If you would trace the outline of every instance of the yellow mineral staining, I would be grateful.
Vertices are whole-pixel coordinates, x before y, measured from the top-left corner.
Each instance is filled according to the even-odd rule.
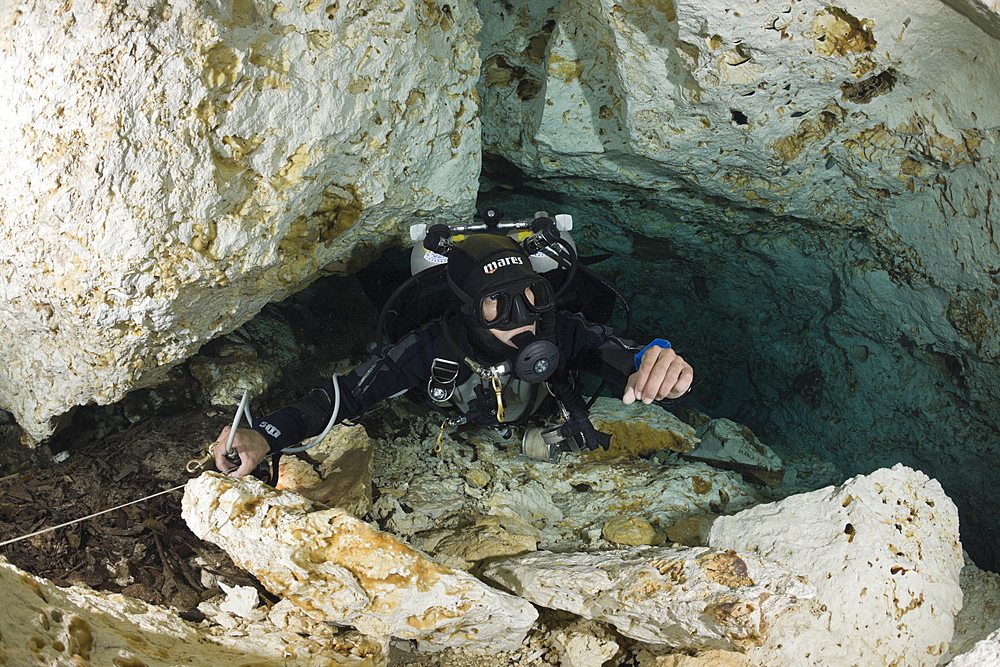
[[[232,48],[220,42],[208,50],[205,54],[205,68],[203,72],[203,81],[206,87],[213,89],[219,88],[236,82],[240,66],[240,60]]]
[[[197,252],[202,253],[208,250],[211,244],[214,240],[216,236],[216,232],[214,223],[208,223],[204,224],[194,224],[194,230],[195,234],[190,243],[190,247]]]
[[[725,40],[719,35],[716,34],[711,36],[707,39],[708,45],[711,50],[715,50],[721,48],[725,44]]]
[[[306,14],[311,14],[315,12],[324,4],[323,0],[310,0],[304,5],[303,9]]]
[[[234,0],[232,4],[233,8],[232,16],[234,25],[240,27],[246,27],[252,24],[258,18],[254,0]]]
[[[933,171],[931,167],[928,164],[917,161],[910,156],[906,156],[901,163],[901,172],[906,175],[919,177],[927,175]]]
[[[533,35],[528,41],[527,45],[521,53],[531,63],[539,64],[544,61],[549,42],[554,26],[554,22],[550,22],[543,27],[543,32]]]
[[[687,579],[685,573],[685,564],[683,560],[676,560],[658,559],[650,562],[649,566],[655,570],[658,574],[676,585],[682,585],[686,583]]]
[[[997,332],[996,320],[982,308],[982,304],[996,303],[999,295],[996,288],[990,287],[985,294],[978,291],[970,292],[959,292],[950,298],[947,310],[947,317],[962,338],[972,344],[980,347],[988,340],[996,336]]]
[[[665,534],[657,530],[647,521],[643,518],[635,516],[616,516],[608,520],[602,527],[602,535],[608,542],[633,546],[650,545],[658,545],[666,538]]]
[[[704,613],[714,617],[719,624],[727,628],[727,637],[740,651],[745,652],[754,647],[764,646],[766,627],[760,626],[755,606],[748,602],[733,602],[711,603],[704,609]],[[732,663],[727,660],[727,664],[750,664],[748,663]]]
[[[506,87],[523,78],[527,72],[523,67],[513,66],[501,55],[494,55],[485,61],[483,81],[488,86]]]
[[[752,56],[749,50],[743,43],[736,45],[734,48],[724,53],[722,57],[725,64],[729,66],[734,67],[744,64],[751,60]]]
[[[409,616],[407,619],[407,624],[416,629],[422,631],[426,631],[439,626],[445,621],[460,617],[467,612],[472,603],[466,602],[454,609],[449,609],[439,606],[434,606],[427,609],[422,616]]]
[[[231,156],[233,160],[240,160],[250,154],[263,143],[264,137],[260,135],[254,135],[249,138],[245,138],[228,135],[223,137],[223,143],[229,147],[232,152]]]
[[[775,142],[772,147],[782,162],[786,164],[796,159],[809,144],[823,139],[845,119],[847,111],[837,105],[833,104],[814,116],[808,117],[800,123],[796,133]]]
[[[638,2],[639,5],[647,4],[652,7],[658,10],[668,22],[674,22],[677,18],[675,5],[673,0],[644,0],[644,2]]]
[[[896,70],[889,68],[879,74],[855,83],[847,82],[840,85],[844,100],[860,104],[867,104],[875,97],[890,92],[895,86],[897,79]]]
[[[754,581],[749,577],[746,564],[732,549],[724,552],[708,553],[697,560],[698,564],[702,569],[707,579],[731,588],[754,585]]]
[[[285,4],[279,2],[274,5],[271,14],[271,18],[276,18],[281,15],[286,13],[292,11],[292,8],[285,5]]]
[[[901,140],[881,123],[873,127],[862,130],[841,142],[846,148],[866,161],[872,161],[880,158],[885,151],[892,150],[901,145]]]
[[[665,25],[676,21],[676,8],[673,0],[634,0],[627,7],[621,4],[614,4],[612,11],[612,17],[621,23],[626,21],[636,28],[650,35],[662,34]]]
[[[292,84],[288,79],[274,72],[269,72],[266,76],[255,79],[253,83],[253,89],[258,92],[269,89],[273,89],[285,91],[289,90]]]
[[[829,6],[815,15],[811,28],[815,48],[818,53],[829,56],[837,55],[845,56],[851,53],[864,53],[874,50],[877,43],[871,31],[875,24],[869,19],[859,20],[841,8]]]
[[[577,60],[567,60],[554,53],[549,56],[548,72],[549,76],[557,78],[568,84],[580,78],[583,72],[583,64]]]
[[[894,130],[898,134],[910,135],[905,142],[908,147],[912,146],[922,160],[928,162],[937,162],[953,165],[968,163],[976,163],[979,159],[978,149],[984,137],[976,130],[961,130],[959,139],[954,139],[941,133],[930,119],[914,114],[908,122],[900,125]]]
[[[352,185],[342,187],[343,194],[328,191],[324,194],[324,198],[318,210],[318,214],[322,216],[325,221],[320,234],[320,240],[324,242],[334,239],[356,222],[363,210],[362,204]]]
[[[692,490],[697,494],[704,495],[710,492],[713,488],[711,481],[705,479],[697,475],[691,477]]]
[[[624,421],[595,421],[594,425],[598,430],[612,435],[611,445],[608,450],[600,449],[587,452],[582,455],[585,459],[595,461],[609,460],[621,457],[636,458],[665,450],[681,452],[690,451],[694,446],[695,440],[667,430],[653,428],[647,422],[640,419],[631,419]]]
[[[248,169],[231,158],[221,154],[217,150],[212,150],[212,159],[215,167],[214,176],[215,185],[220,191],[227,188],[231,182],[243,175]]]
[[[275,45],[279,37],[268,33],[263,33],[256,38],[250,48],[248,58],[250,62],[280,75],[286,75],[291,67],[287,54]]]
[[[331,48],[334,40],[332,32],[324,30],[310,30],[306,34],[308,48],[311,50],[327,50]]]
[[[272,187],[279,192],[285,189],[298,184],[303,178],[303,176],[310,163],[309,149],[305,144],[301,144],[292,155],[289,156],[285,164],[271,180]]]
[[[371,77],[365,76],[357,76],[352,74],[347,87],[348,92],[355,94],[363,94],[370,91],[372,82]]]
[[[439,5],[435,0],[418,0],[416,3],[416,10],[422,24],[433,26],[438,26],[443,30],[448,31],[453,27],[453,18],[450,5],[446,4]]]
[[[857,61],[852,64],[849,70],[856,78],[860,79],[878,68],[878,64],[874,58],[869,54],[865,54],[858,58]]]
[[[302,216],[294,221],[289,230],[279,243],[279,252],[282,257],[282,265],[278,278],[279,282],[292,283],[315,271],[315,250],[318,243],[326,243],[336,238],[357,221],[362,211],[362,204],[351,186],[325,192],[323,200],[316,212],[308,216]]]
[[[85,661],[90,658],[90,654],[94,647],[94,636],[90,625],[85,619],[75,616],[71,616],[67,625],[67,629],[69,636],[69,641],[68,652],[73,656],[78,656]]]

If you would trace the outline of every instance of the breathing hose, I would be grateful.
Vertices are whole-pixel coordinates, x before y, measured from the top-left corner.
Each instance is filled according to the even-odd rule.
[[[324,430],[319,435],[306,445],[291,447],[280,450],[279,454],[297,453],[305,451],[315,446],[325,438],[335,424],[339,415],[340,405],[340,391],[337,379],[339,375],[335,373],[331,379],[334,389],[334,396],[332,414]]]

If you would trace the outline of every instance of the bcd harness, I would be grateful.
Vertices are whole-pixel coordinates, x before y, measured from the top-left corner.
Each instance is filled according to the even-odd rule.
[[[562,437],[576,445],[573,449],[609,448],[610,436],[595,429],[589,418],[587,406],[564,369],[552,369],[555,373],[545,382],[529,382],[517,377],[516,361],[508,360],[492,366],[481,365],[469,356],[461,354],[452,334],[447,315],[442,322],[444,338],[440,356],[433,358],[427,389],[428,396],[439,410],[448,401],[458,407],[469,402],[468,397],[464,396],[455,401],[462,362],[466,365],[479,380],[487,395],[492,391],[495,402],[495,428],[509,437],[510,430],[508,424],[518,422],[532,414],[544,398],[539,398],[539,388],[544,387],[559,403],[564,421],[559,430]],[[515,405],[521,408],[513,418],[508,420],[510,404],[504,400],[505,381],[518,383],[514,398]],[[445,418],[439,431],[436,445],[439,449],[446,428],[459,426],[469,421],[469,415]],[[554,318],[546,314],[539,322],[543,340],[551,341],[554,337]]]

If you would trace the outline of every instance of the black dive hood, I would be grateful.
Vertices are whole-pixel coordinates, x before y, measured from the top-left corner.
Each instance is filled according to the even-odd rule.
[[[543,382],[553,375],[560,363],[560,352],[554,343],[537,337],[534,333],[526,331],[513,337],[510,341],[518,348],[518,352],[512,363],[514,376],[523,381],[533,384]]]

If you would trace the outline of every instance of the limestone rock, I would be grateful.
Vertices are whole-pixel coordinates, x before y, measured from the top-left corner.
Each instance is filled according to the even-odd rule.
[[[937,665],[952,639],[954,618],[963,601],[958,577],[962,564],[956,508],[937,482],[916,471],[899,465],[850,479],[845,484],[795,496],[716,519],[710,534],[710,546],[753,554],[776,561],[807,578],[817,589],[817,609],[801,609],[782,618],[771,631],[776,643],[762,647],[753,657],[767,664],[792,664],[808,653],[814,662],[832,667],[900,663],[913,667]]]
[[[321,270],[346,273],[399,234],[403,221],[464,218],[474,208],[480,159],[477,101],[479,17],[473,3],[375,2],[360,8],[346,4],[211,4],[182,0],[165,5],[139,0],[115,4],[77,3],[54,9],[43,2],[5,3],[0,10],[0,119],[0,157],[8,167],[0,178],[0,245],[5,269],[0,276],[0,400],[35,440],[51,434],[51,419],[80,404],[115,402],[132,389],[155,384],[206,341],[245,322],[269,301],[280,299],[312,281]]]
[[[783,479],[782,460],[768,447],[759,441],[749,428],[727,419],[718,418],[703,424],[696,429],[696,435],[700,441],[697,447],[685,453],[685,458],[737,471],[752,476],[769,485],[774,486],[780,484]]]
[[[443,478],[439,476],[430,474],[421,474],[414,476],[402,499],[416,513],[422,514],[432,519],[436,519],[462,510],[467,500],[462,488],[462,480],[451,478]]]
[[[656,530],[647,520],[633,516],[618,516],[608,520],[602,528],[602,536],[611,543],[616,544],[635,546],[648,545],[657,545],[664,541],[665,534]]]
[[[779,615],[811,598],[816,590],[781,565],[752,556],[705,548],[682,549],[638,547],[627,550],[564,554],[541,552],[492,564],[484,574],[538,605],[570,612],[614,625],[622,634],[644,642],[691,649],[716,648],[741,651],[770,642],[768,629]]]
[[[743,654],[729,651],[713,650],[699,652],[694,656],[683,653],[673,653],[666,654],[657,652],[648,648],[643,648],[638,652],[636,660],[638,667],[754,667],[753,663]]]
[[[500,517],[488,516],[479,518],[474,525],[458,530],[438,541],[433,551],[435,555],[440,554],[458,557],[470,565],[486,559],[518,555],[535,551],[537,547],[537,538],[528,531],[509,530],[510,522],[506,522]]]
[[[667,527],[666,532],[667,537],[670,541],[678,543],[684,546],[707,546],[711,527],[718,515],[712,514],[700,514],[686,517]]]
[[[997,630],[984,639],[976,643],[971,650],[956,657],[949,663],[950,667],[995,667],[1000,664],[1000,630]]]
[[[277,488],[291,491],[321,504],[342,509],[355,516],[365,516],[372,508],[372,469],[373,445],[363,425],[339,424],[333,427],[324,439],[305,452],[306,456],[316,463],[314,467],[290,457],[281,458],[281,470]]]
[[[525,474],[540,480],[526,483],[519,479],[508,491],[496,490],[487,504],[498,507],[509,507],[540,528],[548,526],[553,530],[543,532],[540,548],[564,550],[559,544],[573,543],[581,532],[593,531],[600,537],[602,525],[612,517],[633,515],[639,507],[643,518],[652,525],[667,526],[689,515],[729,512],[760,502],[753,489],[734,473],[713,469],[703,464],[660,466],[644,460],[601,462],[582,461],[579,457],[566,456],[559,465],[527,463]],[[526,496],[529,489],[535,489],[531,505]],[[601,546],[590,544],[589,549]]]
[[[553,645],[559,651],[560,667],[601,667],[618,653],[619,646],[614,636],[607,628],[596,622],[588,619],[580,619],[553,633]]]
[[[626,406],[620,400],[607,397],[597,398],[590,412],[591,421],[598,430],[612,435],[610,450],[595,450],[584,455],[589,460],[606,460],[623,456],[634,458],[658,451],[670,451],[685,452],[691,450],[697,442],[694,429],[681,421],[671,413],[658,406],[636,403]]]
[[[80,586],[62,588],[24,572],[4,562],[0,563],[0,662],[12,665],[44,664],[59,665],[147,665],[151,667],[168,667],[181,664],[199,667],[261,663],[310,667],[316,665],[377,666],[386,664],[387,653],[373,642],[334,637],[335,630],[312,621],[307,628],[312,638],[302,637],[283,623],[240,621],[230,629],[198,627],[180,618],[176,612],[117,594],[102,594]]]
[[[944,661],[971,650],[978,641],[985,639],[1000,626],[1000,574],[981,570],[967,558],[961,573],[960,584],[963,594],[962,607],[955,619],[955,632]]]
[[[525,601],[490,588],[469,575],[438,564],[388,534],[378,531],[338,509],[322,509],[296,494],[274,490],[252,478],[235,479],[212,473],[206,473],[188,483],[183,502],[183,516],[197,536],[218,545],[228,552],[236,564],[254,574],[274,595],[291,600],[315,619],[354,626],[365,634],[415,639],[426,649],[460,647],[483,652],[518,648],[538,613]]]

